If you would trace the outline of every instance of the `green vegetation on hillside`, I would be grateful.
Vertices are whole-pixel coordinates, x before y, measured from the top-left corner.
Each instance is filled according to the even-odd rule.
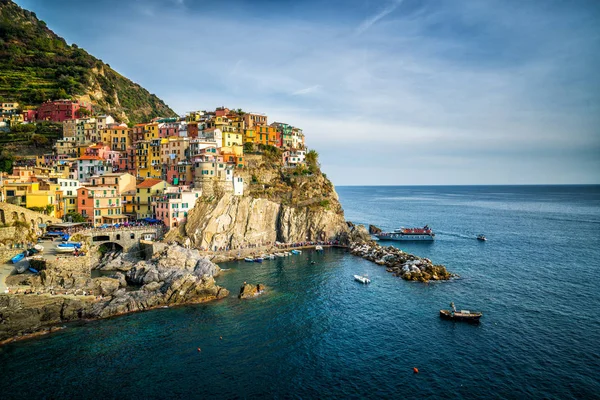
[[[10,0],[0,0],[0,101],[15,101],[25,105],[38,105],[47,100],[70,98],[78,99],[83,96],[89,96],[96,112],[109,113],[122,120],[128,119],[132,123],[144,122],[159,116],[168,117],[176,114],[163,101],[137,84],[122,76],[105,64],[74,44],[71,46],[49,29],[44,22],[37,19],[35,13],[22,9]],[[94,98],[93,92],[99,97]]]

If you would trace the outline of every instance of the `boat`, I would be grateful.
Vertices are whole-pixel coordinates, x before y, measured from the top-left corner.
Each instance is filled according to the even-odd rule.
[[[11,257],[11,261],[14,265],[15,264],[22,260],[25,256],[25,252],[23,252],[18,254],[12,258]]]
[[[76,248],[74,247],[65,246],[57,245],[56,248],[56,252],[59,253],[73,253]]]
[[[365,275],[354,275],[354,278],[355,280],[364,284],[368,284],[371,282],[369,278]]]
[[[323,251],[323,247],[321,245],[317,245],[315,248],[316,251]]]
[[[28,268],[29,268],[30,264],[28,259],[23,259],[17,263],[16,264],[15,268],[17,273],[20,274],[24,273]]]
[[[39,252],[43,252],[44,248],[42,245],[38,244],[37,243],[34,247],[34,249],[38,251]]]
[[[297,255],[302,253],[302,251],[300,250],[291,250],[291,254]]]
[[[427,224],[422,228],[402,228],[396,229],[391,232],[382,232],[374,235],[380,240],[403,241],[433,241],[435,237],[435,234]]]
[[[28,268],[30,272],[37,274],[38,272],[37,270],[31,267]]]
[[[291,255],[291,253],[286,251],[287,252],[282,253],[285,255],[283,256],[287,256],[286,257]]]
[[[268,257],[271,261],[272,260],[276,258],[274,254],[269,254]]]
[[[274,253],[274,256],[280,258],[281,258],[285,257],[285,254],[284,253],[280,253],[278,252],[279,253]]]
[[[261,263],[262,263],[264,259],[262,257],[258,257],[254,259],[254,262]]]
[[[477,236],[477,240],[482,241],[487,241],[487,238],[482,234],[481,234]]]
[[[453,302],[450,303],[451,310],[440,310],[440,317],[444,319],[448,319],[458,321],[463,321],[477,323],[482,316],[482,312],[474,312],[467,310],[463,310],[457,311],[455,306]]]
[[[81,243],[77,242],[66,242],[64,243],[58,244],[57,247],[65,248],[69,248],[72,250],[81,248]]]
[[[247,257],[243,259],[245,260],[243,261],[248,262],[254,262],[254,258],[250,257]]]

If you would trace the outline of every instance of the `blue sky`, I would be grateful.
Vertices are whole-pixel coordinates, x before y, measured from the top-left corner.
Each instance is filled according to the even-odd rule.
[[[221,105],[269,114],[270,121],[284,121],[304,129],[308,145],[318,151],[323,169],[336,185],[600,183],[600,2],[592,0],[559,1],[495,0],[480,1],[408,0],[295,0],[230,1],[172,0],[16,0],[19,5],[34,12],[69,43],[76,43],[158,96],[179,113],[197,109],[211,109]]]

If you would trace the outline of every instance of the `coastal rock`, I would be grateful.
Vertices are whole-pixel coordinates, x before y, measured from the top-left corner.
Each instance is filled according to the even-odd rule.
[[[93,279],[94,285],[97,289],[99,293],[104,296],[108,296],[112,294],[119,289],[120,285],[120,281],[117,279],[106,277],[102,277]]]
[[[335,240],[347,236],[348,231],[341,208],[336,200],[330,199],[330,207],[293,206],[263,198],[257,198],[225,194],[220,198],[211,202],[197,202],[195,208],[189,212],[187,222],[180,232],[181,237],[189,237],[194,247],[204,249],[227,248],[236,248],[249,245],[271,244],[277,241],[284,243],[325,240]]]
[[[239,292],[238,298],[243,299],[247,299],[255,297],[263,293],[265,289],[265,286],[261,284],[255,284],[257,285],[244,283],[241,287],[240,290],[240,294]]]
[[[441,265],[434,265],[428,258],[421,258],[404,252],[391,246],[387,247],[383,247],[373,241],[366,242],[360,241],[351,243],[350,248],[351,253],[386,267],[386,271],[400,277],[405,280],[427,282],[434,280],[448,280],[455,276],[447,271],[445,267]]]
[[[369,225],[369,234],[373,235],[381,233],[382,231],[381,229],[373,225]]]
[[[220,271],[219,267],[200,256],[196,250],[190,251],[181,247],[172,245],[165,247],[163,252],[148,261],[137,261],[126,274],[119,272],[112,277],[89,278],[90,272],[88,268],[88,278],[81,280],[58,273],[45,278],[54,285],[62,278],[64,286],[60,286],[62,293],[66,286],[75,285],[79,282],[84,282],[85,286],[74,288],[67,292],[81,294],[88,290],[102,297],[88,296],[51,295],[56,291],[48,287],[42,286],[38,289],[47,293],[39,295],[0,295],[0,342],[16,335],[26,334],[45,329],[51,325],[82,318],[101,318],[173,304],[193,304],[222,298],[230,294],[227,290],[216,285],[213,275]],[[140,286],[138,290],[125,290],[124,283]]]

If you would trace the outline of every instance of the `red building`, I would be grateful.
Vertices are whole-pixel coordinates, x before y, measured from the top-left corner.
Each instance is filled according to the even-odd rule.
[[[37,120],[43,120],[57,122],[63,122],[67,120],[79,118],[82,116],[79,110],[82,109],[86,109],[91,115],[92,111],[92,106],[88,103],[84,103],[68,100],[59,100],[55,101],[48,101],[42,104],[37,110]]]
[[[23,116],[24,122],[35,122],[36,118],[36,111],[34,110],[24,110],[22,114]]]

